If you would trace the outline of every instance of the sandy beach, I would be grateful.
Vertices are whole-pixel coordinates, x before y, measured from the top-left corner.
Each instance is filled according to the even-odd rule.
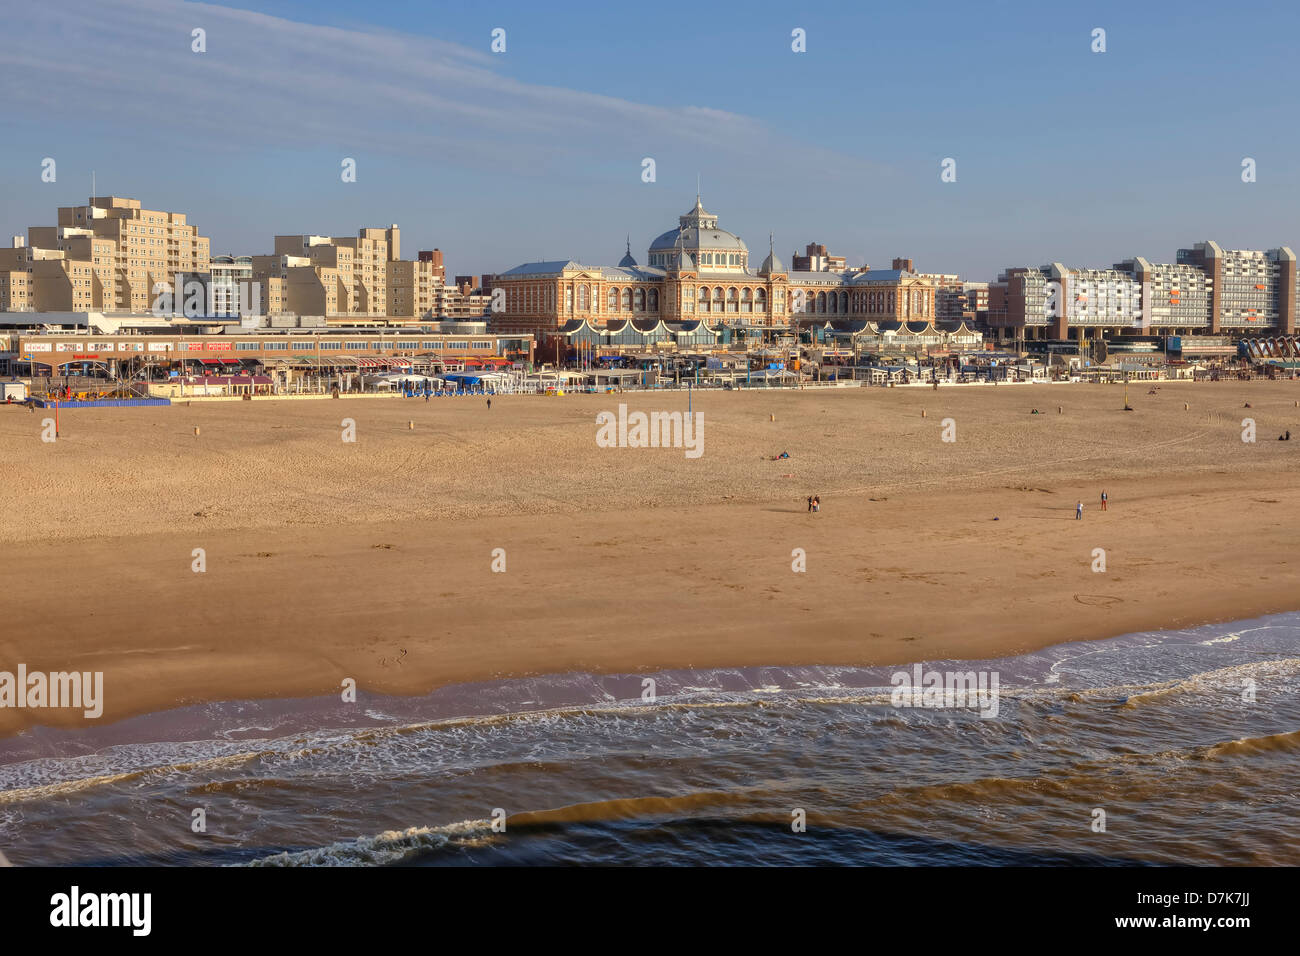
[[[1019,386],[694,394],[705,420],[704,455],[692,461],[679,449],[597,448],[594,438],[600,410],[686,410],[687,393],[528,397],[410,400],[262,401],[61,412],[59,441],[40,441],[42,410],[0,408],[0,578],[5,584],[0,669],[104,671],[106,721],[206,700],[333,694],[348,676],[364,689],[414,695],[448,683],[552,672],[830,663],[877,664],[1016,653],[1063,641],[1234,619],[1298,607],[1293,559],[1300,514],[1299,444],[1275,440],[1287,428],[1300,437],[1300,382],[1129,386],[1134,412],[1123,412],[1123,386]],[[80,724],[80,711],[2,709],[0,734],[34,723]],[[1258,422],[1258,442],[1242,442],[1242,418]],[[342,442],[342,419],[355,419],[357,441]],[[810,516],[803,499],[820,494],[823,512]],[[505,573],[493,572],[493,549],[505,549]],[[791,570],[795,548],[806,553],[806,573]],[[195,548],[205,549],[206,571],[192,571]],[[1093,571],[1095,548],[1105,549],[1106,572]],[[956,442],[941,441],[945,418],[954,423]]]

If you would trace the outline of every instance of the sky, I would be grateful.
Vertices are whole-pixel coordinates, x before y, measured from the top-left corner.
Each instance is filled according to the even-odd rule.
[[[648,244],[692,207],[698,180],[705,206],[761,260],[772,234],[782,259],[816,241],[855,266],[887,267],[894,256],[912,257],[918,270],[989,281],[1008,266],[1102,267],[1136,255],[1167,263],[1179,248],[1209,238],[1228,248],[1300,247],[1300,131],[1294,98],[1300,5],[1284,3],[924,3],[824,2],[809,10],[788,2],[558,3],[296,0],[220,5],[153,0],[64,0],[12,5],[0,38],[0,76],[6,96],[0,138],[0,236],[55,222],[57,207],[83,204],[91,192],[139,198],[146,208],[184,212],[217,253],[267,254],[276,234],[354,235],[359,227],[401,226],[403,257],[440,247],[450,274],[498,273],[523,262],[571,258],[590,265],[617,263],[630,234],[633,255],[644,264]],[[343,182],[343,160],[355,160],[356,182]],[[955,160],[955,182],[941,179],[944,159]],[[54,159],[54,182],[41,180],[45,159]],[[1246,158],[1254,160],[1255,182],[1242,182]],[[194,52],[193,30],[204,30],[205,51]],[[505,52],[491,50],[497,29],[504,30]],[[794,30],[803,30],[805,51],[792,50]],[[1094,52],[1096,29],[1104,30],[1105,52]],[[644,181],[644,160],[654,160],[654,180]]]

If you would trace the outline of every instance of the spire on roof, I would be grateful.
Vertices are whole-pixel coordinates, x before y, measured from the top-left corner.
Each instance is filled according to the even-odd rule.
[[[784,265],[775,255],[774,248],[774,237],[772,233],[769,233],[769,254],[762,263],[759,269],[759,275],[770,276],[774,274],[786,272]]]
[[[620,260],[618,264],[620,268],[635,268],[637,265],[636,260],[632,256],[630,250],[630,234],[628,234],[626,252],[625,256]]]

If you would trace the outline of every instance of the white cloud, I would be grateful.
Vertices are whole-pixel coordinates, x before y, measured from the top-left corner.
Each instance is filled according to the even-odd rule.
[[[800,167],[824,177],[854,178],[880,171],[861,160],[818,147],[748,116],[697,105],[658,106],[577,90],[529,84],[502,74],[486,33],[482,51],[421,36],[304,24],[244,10],[168,0],[70,0],[54,4],[26,4],[10,9],[0,45],[0,65],[8,78],[7,108],[15,114],[63,125],[103,124],[133,142],[147,144],[152,137],[184,135],[196,145],[242,149],[338,149],[342,157],[379,152],[520,174],[554,172],[557,168],[625,162],[637,173],[641,156],[706,155],[714,169],[732,160],[782,171]],[[191,52],[191,29],[206,30],[207,53]]]

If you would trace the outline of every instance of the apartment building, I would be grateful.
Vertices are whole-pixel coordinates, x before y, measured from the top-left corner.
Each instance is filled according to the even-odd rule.
[[[253,265],[251,256],[222,255],[211,257],[208,281],[211,314],[218,316],[233,316],[243,314],[257,314],[263,312],[260,291],[253,288]]]
[[[390,263],[400,260],[400,229],[394,224],[387,228],[361,228],[356,237],[335,237],[312,235],[278,235],[274,237],[274,251],[271,256],[252,256],[254,281],[282,280],[280,295],[267,295],[268,304],[274,298],[278,303],[278,310],[302,314],[381,316],[388,314],[388,271]]]
[[[796,253],[792,255],[791,271],[820,272],[843,272],[847,270],[847,257],[829,255],[826,245],[818,243],[808,243],[805,248],[805,253],[802,257]]]
[[[1295,254],[1286,246],[1267,250],[1227,250],[1208,240],[1177,251],[1175,263],[1152,263],[1141,257],[1128,258],[1109,269],[1070,269],[1057,262],[1036,270],[1019,268],[1005,270],[989,288],[988,327],[1006,337],[1061,340],[1079,335],[1113,337],[1136,334],[1173,335],[1207,335],[1294,334],[1300,285]]]
[[[14,237],[15,246],[10,249],[0,249],[0,311],[87,311],[101,308],[103,292],[90,258],[74,258],[67,250],[36,248],[23,244],[21,237]]]
[[[1049,284],[1052,280],[1047,267],[1037,269],[1015,267],[1004,270],[989,288],[987,322],[989,329],[998,333],[1000,338],[1013,336],[1021,338],[1048,338],[1051,315],[1049,308]]]
[[[1051,268],[1053,277],[1060,285],[1059,297],[1054,304],[1067,329],[1072,326],[1100,330],[1114,334],[1124,329],[1138,328],[1142,311],[1141,286],[1132,275],[1118,269],[1068,269],[1060,263],[1054,263]]]
[[[436,262],[431,255],[421,252],[417,260],[396,260],[388,263],[387,276],[387,292],[388,314],[397,317],[408,317],[432,319],[441,315],[443,302],[445,298],[444,275],[440,251]]]
[[[1211,301],[1208,331],[1212,334],[1266,332],[1292,333],[1296,330],[1297,277],[1296,256],[1288,247],[1280,247],[1266,251],[1250,250],[1224,250],[1214,241],[1205,241],[1177,251],[1177,263],[1194,266],[1204,272],[1211,282]]]
[[[1208,332],[1211,320],[1211,296],[1213,281],[1201,268],[1187,264],[1150,263],[1140,256],[1116,264],[1115,268],[1130,275],[1141,286],[1142,314],[1139,326],[1145,331],[1163,334],[1193,334]]]
[[[962,280],[955,274],[921,274],[920,278],[928,280],[934,288],[935,312],[935,319],[943,321],[960,321],[963,317],[966,304]]]
[[[0,309],[45,311],[80,310],[142,312],[150,310],[158,283],[169,287],[176,272],[201,273],[208,270],[209,242],[179,213],[143,209],[138,200],[111,196],[90,198],[88,206],[59,207],[57,225],[29,227],[27,240],[14,236],[12,249],[0,250]]]
[[[964,317],[972,319],[977,317],[982,313],[986,313],[989,307],[989,294],[990,282],[964,282],[963,287],[963,292],[965,299]]]
[[[208,238],[199,235],[196,227],[187,223],[184,213],[143,209],[139,200],[115,196],[91,197],[87,206],[58,207],[58,226],[31,227],[28,232],[29,245],[40,248],[62,250],[92,266],[97,300],[94,307],[110,311],[139,312],[150,311],[159,284],[170,286],[176,273],[207,273],[210,255]]]

